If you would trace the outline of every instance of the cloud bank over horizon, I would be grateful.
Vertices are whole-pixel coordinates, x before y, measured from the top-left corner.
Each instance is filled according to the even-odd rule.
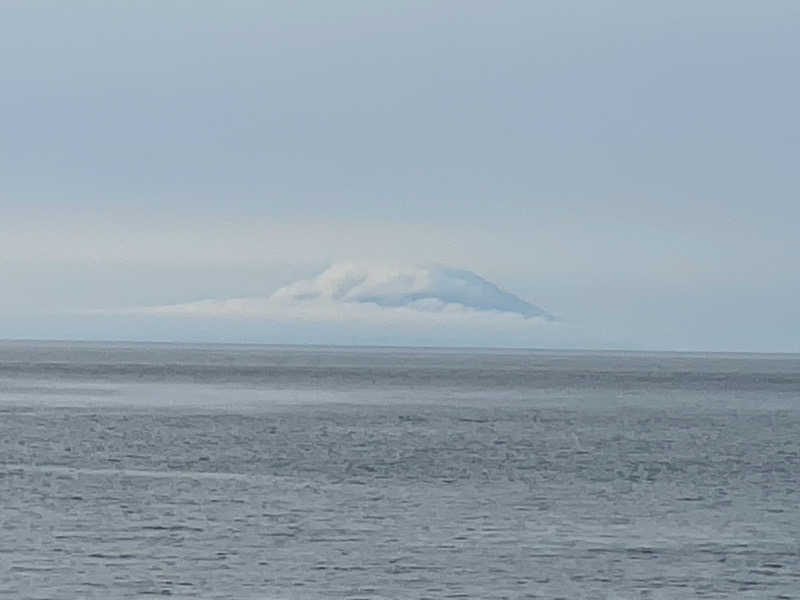
[[[269,296],[223,299],[211,299],[175,304],[102,311],[107,314],[116,314],[210,318],[243,318],[298,322],[329,322],[371,324],[415,325],[434,324],[458,327],[467,326],[514,324],[518,326],[535,326],[555,321],[554,317],[543,309],[501,288],[471,271],[438,265],[420,266],[406,266],[345,262],[333,264],[313,278],[300,280],[280,288]]]

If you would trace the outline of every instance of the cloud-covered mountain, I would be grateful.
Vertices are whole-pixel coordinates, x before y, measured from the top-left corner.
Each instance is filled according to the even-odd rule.
[[[160,339],[212,339],[220,341],[268,341],[272,343],[320,343],[374,345],[537,347],[555,346],[569,332],[571,325],[557,321],[542,309],[503,289],[470,271],[438,266],[402,266],[382,264],[336,263],[312,278],[293,282],[265,296],[222,299],[211,299],[175,304],[94,311],[89,314],[118,319],[121,325],[157,329]]]
[[[522,331],[554,319],[546,311],[508,292],[470,271],[438,266],[395,266],[353,263],[337,263],[313,278],[295,282],[279,289],[269,296],[259,297],[203,300],[179,304],[145,307],[103,312],[107,314],[119,314],[209,318],[224,317],[262,319],[274,322],[296,323],[345,324],[353,328],[374,327],[444,327],[454,330],[481,328],[496,330]]]
[[[526,317],[549,317],[544,310],[508,292],[470,271],[439,266],[422,266],[400,267],[346,263],[340,263],[332,266],[313,279],[300,281],[279,289],[272,297],[277,300],[309,301],[320,300],[347,303],[366,303],[388,308],[404,307],[424,311],[437,311],[459,309],[469,309],[480,311],[508,312]]]

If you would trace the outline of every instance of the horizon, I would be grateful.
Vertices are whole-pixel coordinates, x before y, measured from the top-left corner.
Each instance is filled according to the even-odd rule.
[[[329,343],[294,343],[201,341],[114,339],[63,339],[7,338],[0,338],[0,344],[116,345],[147,346],[190,346],[203,347],[207,346],[285,348],[297,349],[388,350],[448,351],[493,352],[519,352],[565,354],[638,354],[698,356],[702,355],[731,356],[800,357],[800,352],[773,352],[710,350],[671,350],[648,348],[633,349],[623,348],[563,348],[508,346],[466,346],[452,345],[430,346]]]

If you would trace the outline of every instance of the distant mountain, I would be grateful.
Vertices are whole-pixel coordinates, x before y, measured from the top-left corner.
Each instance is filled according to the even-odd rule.
[[[440,311],[456,309],[460,307],[481,311],[493,311],[513,313],[527,318],[534,317],[552,318],[545,310],[520,298],[469,270],[451,268],[438,265],[424,266],[392,266],[356,263],[338,263],[331,266],[313,279],[300,281],[281,288],[272,295],[273,299],[299,301],[324,300],[351,303],[369,303],[388,308],[404,307],[425,311]]]

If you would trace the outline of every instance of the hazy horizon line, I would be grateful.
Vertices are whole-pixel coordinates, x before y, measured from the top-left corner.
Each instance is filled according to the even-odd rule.
[[[108,339],[36,338],[0,338],[0,344],[72,344],[125,345],[200,346],[269,347],[275,348],[342,349],[388,349],[431,350],[498,351],[567,353],[614,353],[637,354],[720,355],[800,356],[800,352],[728,350],[704,350],[607,347],[603,348],[577,347],[573,348],[513,346],[436,345],[382,344],[357,344],[250,342],[153,340]]]

